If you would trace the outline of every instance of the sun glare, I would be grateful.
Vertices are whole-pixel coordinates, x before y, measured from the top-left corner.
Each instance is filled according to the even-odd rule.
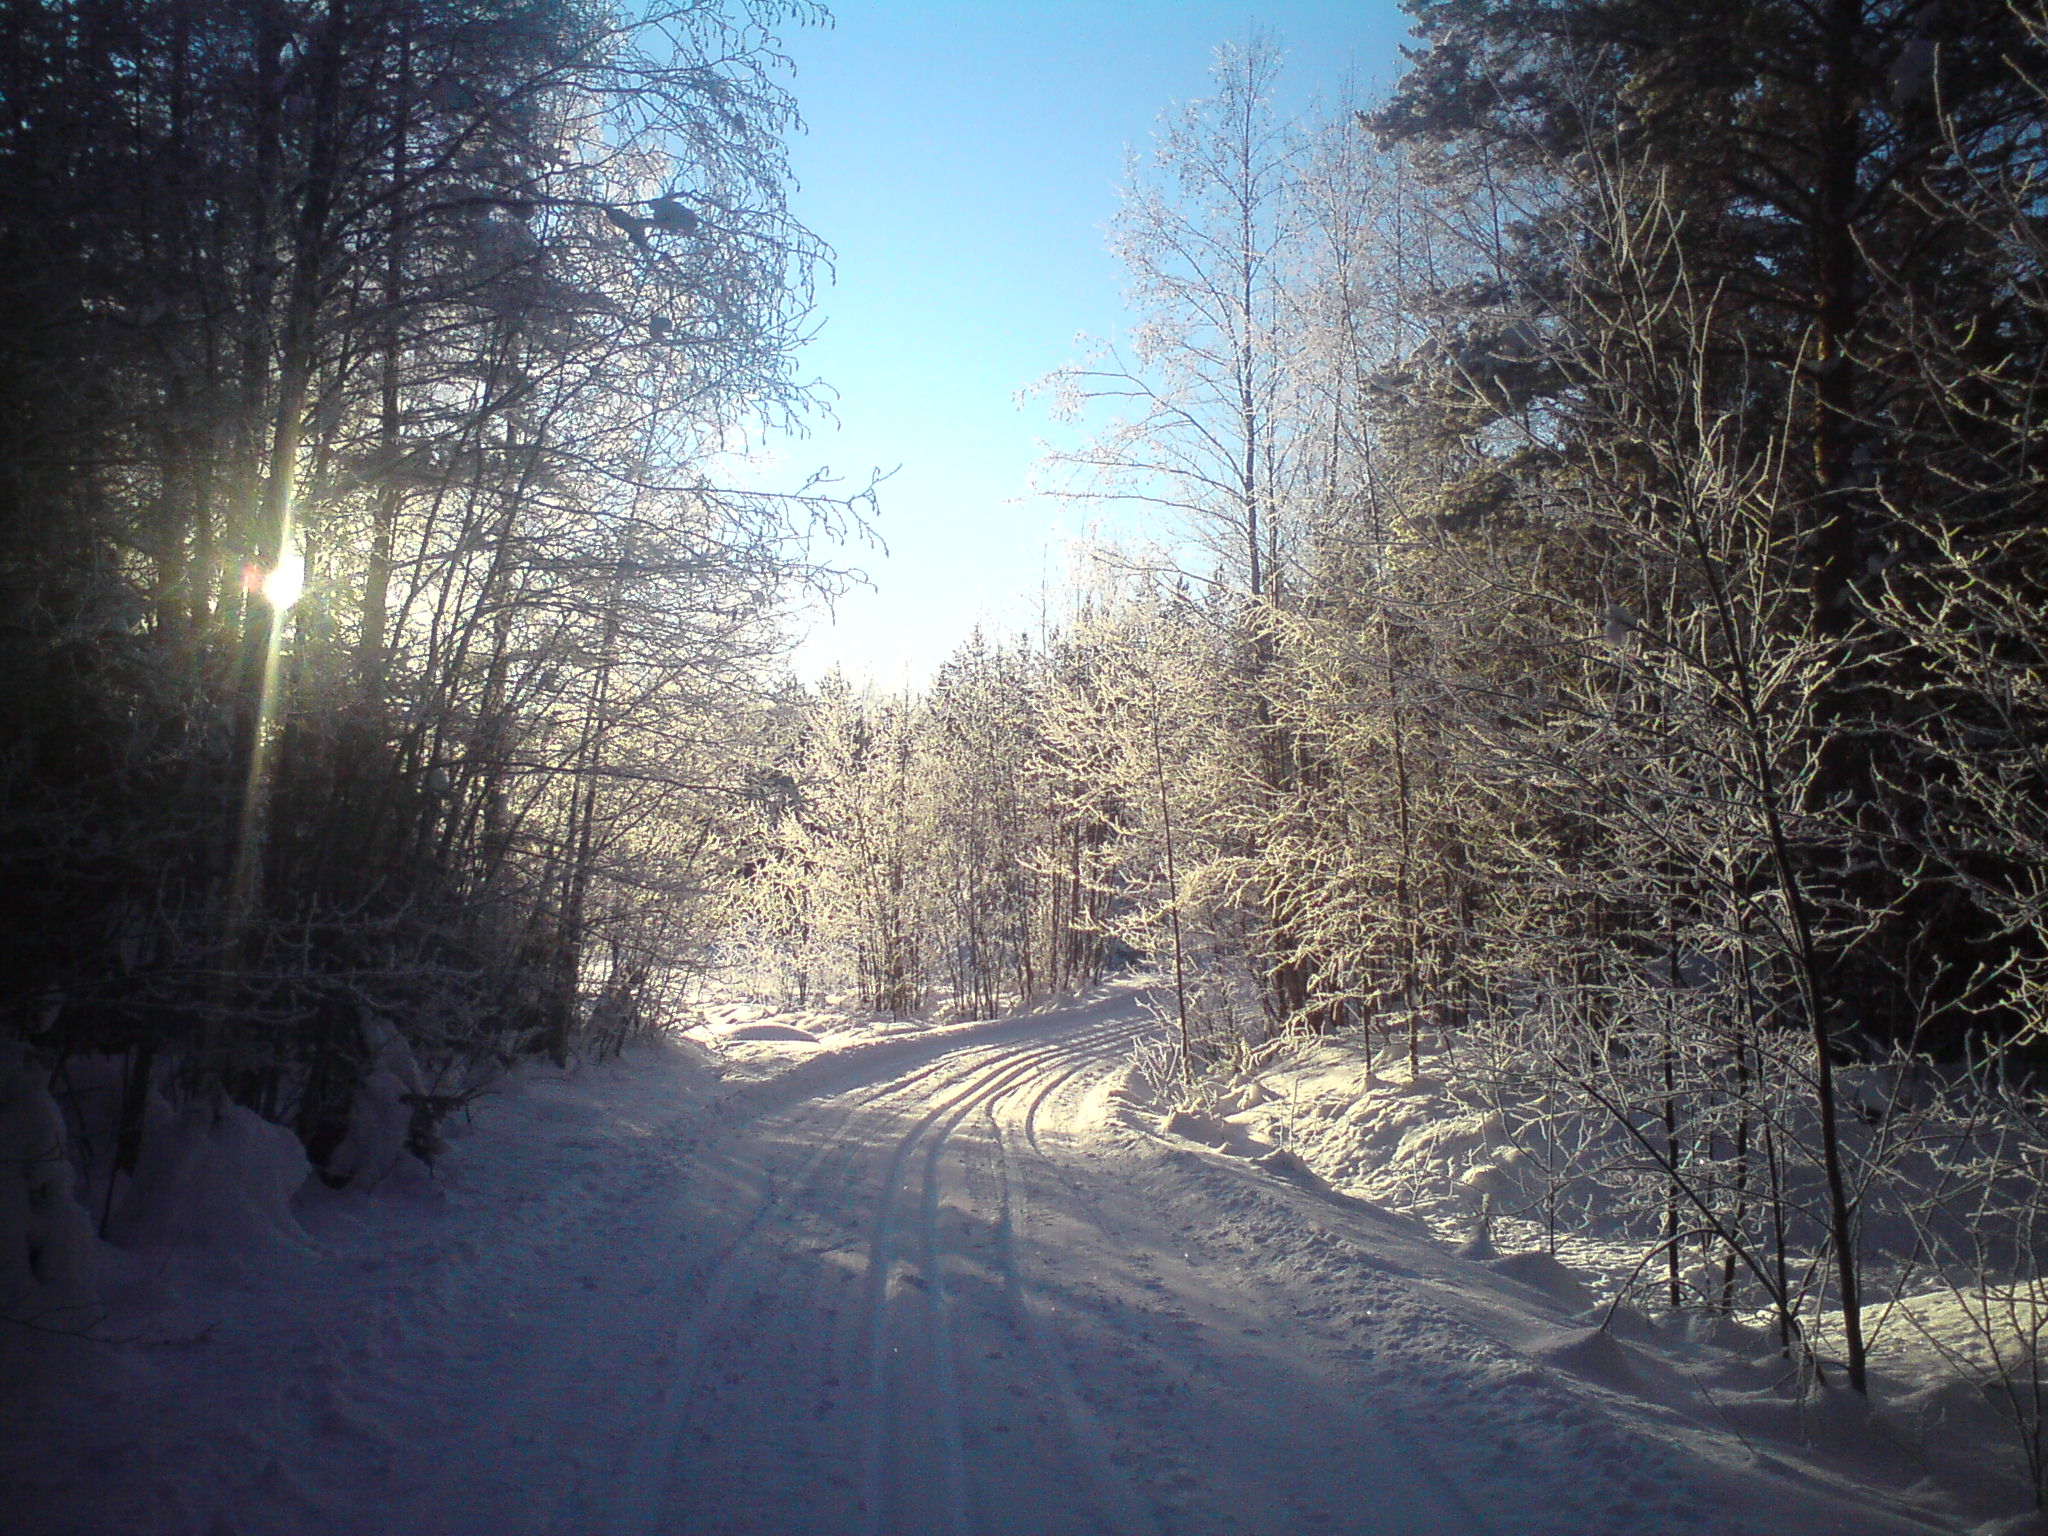
[[[264,597],[273,607],[281,612],[293,606],[303,593],[306,567],[303,554],[295,548],[287,547],[282,551],[277,566],[263,577],[261,589]]]

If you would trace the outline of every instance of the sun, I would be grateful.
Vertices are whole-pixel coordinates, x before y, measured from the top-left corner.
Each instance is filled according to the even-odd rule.
[[[279,612],[289,610],[304,592],[306,565],[303,553],[295,547],[287,546],[281,552],[277,565],[262,578],[261,589],[264,598]]]

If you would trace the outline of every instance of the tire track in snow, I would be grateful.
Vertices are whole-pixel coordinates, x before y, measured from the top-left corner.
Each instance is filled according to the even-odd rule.
[[[1380,1484],[1388,1488],[1409,1485],[1422,1494],[1417,1506],[1446,1506],[1457,1515],[1457,1530],[1467,1536],[1492,1536],[1498,1527],[1472,1504],[1414,1431],[1373,1404],[1354,1403],[1343,1405],[1367,1429],[1358,1450],[1370,1460],[1380,1463]],[[1103,1190],[1091,1188],[1041,1141],[1038,1120],[1049,1101],[1080,1074],[1079,1070],[1045,1086],[1025,1109],[1020,1130],[1036,1166],[1062,1188],[1112,1250],[1118,1245],[1111,1228],[1117,1224],[1103,1208]],[[1201,1158],[1203,1166],[1246,1189],[1255,1200],[1289,1202],[1302,1198],[1301,1192],[1243,1164]],[[1079,1386],[1079,1380],[1053,1328],[1051,1348],[1072,1384],[1083,1425],[1100,1425]],[[1252,1268],[1244,1271],[1243,1282],[1252,1292],[1267,1292],[1271,1285]],[[1338,1403],[1332,1398],[1316,1416],[1335,1420]],[[1287,1315],[1283,1305],[1264,1308],[1268,1320]],[[1133,1529],[1158,1530],[1156,1515],[1144,1515],[1147,1524]],[[1316,1336],[1321,1330],[1296,1323],[1295,1332]],[[1415,1478],[1411,1466],[1423,1470],[1422,1479]],[[1098,1448],[1095,1462],[1107,1465]],[[1387,1455],[1398,1447],[1399,1460]]]
[[[949,1499],[936,1510],[899,1507],[915,1447],[902,1439],[908,1370],[929,1369],[939,1456],[950,1462],[965,1441],[958,1415],[958,1359],[942,1272],[946,1247],[937,1224],[942,1201],[929,1183],[922,1201],[913,1201],[905,1177],[918,1156],[935,1182],[948,1152],[968,1141],[961,1130],[979,1109],[997,1133],[998,1257],[1008,1307],[1059,1419],[1065,1454],[1041,1457],[1039,1471],[1061,1466],[1077,1474],[1091,1526],[1126,1536],[1155,1536],[1166,1517],[1106,1453],[1115,1441],[1093,1407],[1052,1313],[1038,1298],[1023,1261],[1021,1234],[1033,1202],[1018,1159],[1059,1192],[1053,1207],[1083,1217],[1098,1235],[1105,1257],[1118,1254],[1127,1227],[1102,1208],[1105,1194],[1059,1156],[1041,1122],[1064,1099],[1078,1113],[1109,1045],[1127,1040],[1144,1025],[1126,1020],[1113,1027],[1072,1033],[1047,1047],[990,1065],[933,1108],[894,1144],[871,1232],[862,1435],[862,1535],[971,1529],[972,1499],[965,1510],[942,1472]],[[1295,1424],[1352,1425],[1365,1434],[1354,1452],[1376,1467],[1379,1491],[1398,1490],[1390,1530],[1440,1529],[1412,1524],[1418,1512],[1457,1509],[1458,1528],[1479,1535],[1490,1528],[1452,1488],[1419,1485],[1412,1472],[1383,1456],[1406,1435],[1389,1436],[1380,1417],[1303,1380],[1299,1415],[1256,1413],[1230,1438],[1183,1446],[1154,1467],[1171,1488],[1234,1492],[1284,1529],[1302,1521],[1341,1519],[1324,1490],[1295,1476],[1273,1482],[1273,1473],[1290,1464]],[[899,1259],[923,1236],[925,1317],[935,1333],[922,1363],[907,1347],[898,1355],[901,1304],[919,1305],[897,1281]],[[1205,1376],[1230,1375],[1245,1353],[1232,1345],[1235,1327],[1205,1347],[1206,1364],[1177,1356],[1166,1380],[1207,1397]],[[1140,1359],[1158,1353],[1147,1325],[1157,1314],[1123,1315],[1104,1307],[1094,1319],[1126,1337]],[[1345,1458],[1342,1438],[1315,1436],[1321,1455]],[[1078,1251],[1062,1244],[1059,1268],[1079,1278]],[[921,1234],[906,1234],[913,1206],[925,1216]],[[1208,1326],[1169,1311],[1200,1338]],[[1171,1430],[1158,1436],[1160,1450],[1181,1443]]]
[[[943,1453],[947,1525],[955,1536],[965,1536],[970,1529],[964,1442],[961,1420],[958,1366],[952,1337],[951,1304],[940,1247],[940,1165],[951,1132],[973,1111],[969,1109],[943,1132],[931,1139],[925,1162],[921,1218],[924,1236],[925,1271],[928,1287],[940,1435]]]
[[[994,1043],[961,1047],[939,1041],[935,1060],[874,1086],[872,1092],[848,1102],[790,1180],[765,1190],[726,1240],[687,1274],[678,1288],[676,1305],[681,1318],[670,1354],[672,1362],[646,1426],[636,1437],[608,1500],[604,1529],[626,1536],[653,1536],[673,1487],[673,1461],[697,1401],[696,1387],[710,1342],[726,1320],[745,1275],[739,1261],[778,1212],[785,1214],[824,1176],[828,1162],[852,1163],[863,1150],[843,1134],[856,1119],[890,1098],[919,1090],[932,1078],[960,1070],[962,1056],[980,1058],[969,1071],[984,1073],[1010,1060],[1010,1047]],[[831,1092],[843,1078],[790,1107],[777,1106],[761,1119],[814,1114],[820,1104],[836,1102]],[[761,1122],[750,1119],[721,1125],[717,1130],[726,1138]],[[715,1151],[719,1134],[695,1151],[701,1156]],[[988,1052],[1000,1053],[993,1063],[985,1060]]]
[[[996,1237],[999,1270],[1013,1323],[1058,1396],[1071,1450],[1089,1464],[1087,1476],[1098,1488],[1097,1511],[1113,1506],[1121,1517],[1110,1521],[1110,1529],[1120,1532],[1154,1528],[1140,1507],[1134,1523],[1128,1486],[1120,1502],[1112,1491],[1119,1486],[1100,1451],[1101,1428],[1079,1395],[1063,1357],[1047,1349],[1015,1259],[1011,1185],[999,1114],[1018,1095],[1033,1092],[1034,1107],[1071,1080],[1104,1064],[1103,1048],[1127,1043],[1133,1027],[1128,1022],[1102,1032],[1069,1040],[1050,1063],[1043,1056],[1026,1072],[997,1087],[949,1125],[928,1151],[924,1208],[932,1292],[937,1302],[935,1351],[941,1373],[943,1432],[950,1454],[964,1446],[956,1367],[957,1349],[949,1333],[951,1299],[945,1288],[939,1213],[942,1153],[969,1140],[955,1135],[979,1113],[989,1124],[988,1141],[998,1194]],[[961,1464],[962,1504],[964,1510],[964,1468]],[[969,1166],[962,1156],[963,1175]]]
[[[1012,1178],[1013,1154],[994,1101],[989,1106],[989,1127],[995,1146],[999,1204],[997,1243],[1005,1293],[1026,1343],[1053,1384],[1066,1422],[1067,1437],[1086,1470],[1094,1490],[1096,1510],[1119,1536],[1150,1536],[1158,1530],[1157,1518],[1126,1477],[1117,1471],[1104,1449],[1109,1438],[1100,1420],[1087,1403],[1066,1352],[1048,1330],[1026,1282],[1018,1252],[1017,1229],[1024,1196]],[[1027,1125],[1050,1095],[1096,1063],[1078,1065],[1043,1086],[1024,1112]]]
[[[895,1261],[897,1212],[906,1170],[920,1143],[945,1121],[931,1150],[934,1164],[952,1130],[990,1097],[1049,1062],[1110,1041],[1128,1032],[1128,1023],[1086,1026],[1052,1044],[996,1064],[931,1111],[898,1143],[884,1175],[874,1228],[870,1233],[867,1297],[868,1343],[862,1406],[860,1491],[865,1536],[881,1536],[889,1512],[885,1470],[892,1457],[890,1373],[893,1299],[890,1284]],[[940,1433],[948,1466],[947,1514],[956,1533],[968,1530],[963,1438],[958,1417],[958,1376],[949,1336],[943,1349],[934,1338],[934,1353],[939,1362]],[[933,1272],[924,1276],[928,1287],[937,1283],[936,1198],[934,1194],[924,1246]],[[932,1310],[944,1335],[944,1310],[935,1304]],[[939,1294],[928,1289],[927,1296],[936,1304]]]
[[[693,1282],[701,1294],[693,1306],[688,1301],[694,1278],[686,1278],[678,1290],[677,1308],[682,1315],[671,1354],[673,1362],[647,1426],[639,1433],[613,1490],[604,1529],[625,1536],[653,1536],[672,1487],[672,1464],[697,1394],[696,1389],[709,1342],[728,1313],[734,1291],[744,1277],[736,1260],[788,1197],[781,1189],[769,1189],[743,1219],[734,1235],[710,1256],[707,1274]],[[845,1154],[844,1143],[835,1135],[819,1143],[791,1182],[791,1197],[810,1187],[834,1153]],[[840,1121],[842,1129],[860,1110],[851,1105]]]

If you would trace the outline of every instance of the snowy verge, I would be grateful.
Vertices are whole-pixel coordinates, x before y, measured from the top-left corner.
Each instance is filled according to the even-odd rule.
[[[19,1312],[0,1322],[0,1485],[8,1488],[0,1530],[102,1536],[324,1529],[321,1511],[347,1505],[336,1454],[356,1467],[394,1465],[415,1453],[397,1427],[419,1405],[466,1413],[480,1372],[516,1341],[503,1310],[505,1298],[592,1275],[591,1304],[603,1304],[606,1253],[588,1249],[590,1227],[626,1232],[602,1212],[647,1202],[671,1164],[664,1153],[716,1097],[718,1063],[691,1043],[658,1038],[628,1047],[622,1060],[560,1069],[538,1064],[515,1069],[444,1127],[449,1143],[431,1169],[419,1164],[336,1191],[315,1180],[293,1134],[238,1107],[189,1106],[161,1118],[103,1241],[67,1186],[81,1264],[94,1276],[92,1304],[44,1326],[23,1326]],[[21,1120],[0,1095],[0,1127]],[[57,1119],[44,1089],[42,1121]]]
[[[2032,1512],[2010,1408],[1953,1369],[1954,1360],[1984,1346],[1969,1310],[1944,1293],[1898,1299],[1889,1329],[1880,1328],[1870,1400],[1796,1369],[1767,1328],[1702,1309],[1653,1314],[1615,1301],[1639,1263],[1640,1251],[1597,1219],[1570,1233],[1493,1213],[1529,1207],[1541,1180],[1494,1105],[1459,1088],[1446,1066],[1425,1054],[1418,1066],[1373,1054],[1356,1038],[1327,1038],[1297,1043],[1249,1072],[1203,1080],[1190,1092],[1134,1068],[1120,1096],[1126,1130],[1258,1181],[1277,1181],[1397,1224],[1423,1241],[1435,1257],[1409,1260],[1461,1312],[1543,1377],[1564,1379],[1677,1437],[1717,1441],[1750,1467],[1819,1481],[1928,1528],[2032,1536],[2048,1525]]]

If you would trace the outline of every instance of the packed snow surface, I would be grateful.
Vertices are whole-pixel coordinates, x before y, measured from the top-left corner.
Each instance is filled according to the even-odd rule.
[[[240,1242],[166,1240],[107,1253],[106,1316],[89,1339],[0,1331],[0,1529],[38,1536],[545,1533],[1287,1533],[1843,1533],[1957,1530],[1970,1519],[1928,1476],[1925,1453],[1837,1394],[1787,1398],[1783,1367],[1755,1340],[1689,1341],[1625,1311],[1600,1329],[1582,1274],[1543,1254],[1460,1255],[1422,1222],[1330,1183],[1308,1134],[1284,1147],[1244,1103],[1162,1115],[1133,1097],[1131,1048],[1153,1025],[1134,986],[1114,986],[1071,1005],[994,1023],[839,1035],[811,1021],[729,1020],[715,1051],[690,1039],[648,1043],[612,1065],[529,1075],[483,1106],[436,1176],[388,1180],[371,1193],[301,1189],[288,1207],[294,1231],[251,1218]],[[1462,1147],[1473,1169],[1485,1125],[1404,1130]]]

